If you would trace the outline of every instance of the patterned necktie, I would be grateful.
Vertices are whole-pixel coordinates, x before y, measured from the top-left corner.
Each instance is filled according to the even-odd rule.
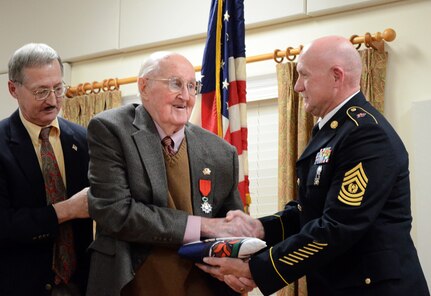
[[[46,127],[41,130],[39,138],[42,140],[41,147],[42,170],[45,186],[47,204],[53,204],[65,200],[67,196],[64,184],[52,146],[49,141],[49,134],[52,127]],[[76,268],[76,256],[73,244],[73,232],[71,224],[66,222],[59,225],[59,234],[54,244],[53,263],[52,267],[56,275],[55,280],[56,284],[63,282],[67,284]]]
[[[165,151],[168,155],[173,156],[175,155],[174,147],[174,143],[171,137],[167,136],[166,137],[162,139],[162,144]]]

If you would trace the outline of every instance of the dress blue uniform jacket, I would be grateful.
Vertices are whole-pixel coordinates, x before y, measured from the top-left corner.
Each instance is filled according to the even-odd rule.
[[[407,152],[400,138],[385,118],[366,101],[362,93],[358,93],[337,112],[310,141],[297,163],[298,191],[297,202],[292,202],[286,206],[285,210],[273,216],[262,218],[267,243],[273,247],[251,258],[250,268],[257,285],[264,294],[273,293],[302,276],[307,275],[308,295],[367,295],[430,295],[410,233],[411,229],[410,188]]]
[[[43,177],[37,157],[29,135],[21,121],[18,110],[9,117],[0,122],[0,251],[0,295],[5,296],[15,295],[19,296],[28,295],[36,296],[43,295],[49,295],[49,287],[53,285],[52,259],[53,253],[53,243],[58,233],[58,221],[53,206],[47,206]],[[82,127],[58,117],[61,133],[60,138],[63,150],[67,185],[67,196],[71,196],[88,185],[87,173],[88,169],[88,150],[86,140],[86,130]],[[92,239],[92,223],[90,219],[81,219],[72,221],[78,263],[77,270],[72,279],[81,289],[84,293],[88,275],[89,258],[85,251]]]

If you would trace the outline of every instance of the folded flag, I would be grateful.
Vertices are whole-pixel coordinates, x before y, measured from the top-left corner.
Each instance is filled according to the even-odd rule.
[[[266,242],[257,238],[243,237],[232,237],[230,238],[217,238],[194,242],[186,244],[180,247],[178,254],[182,257],[190,259],[196,262],[203,262],[203,257],[226,257],[246,259],[250,257],[250,256],[266,247]]]

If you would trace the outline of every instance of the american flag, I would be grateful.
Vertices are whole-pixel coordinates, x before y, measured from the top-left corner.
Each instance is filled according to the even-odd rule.
[[[201,73],[202,87],[202,95],[197,98],[195,110],[191,121],[222,137],[237,148],[239,159],[239,189],[244,206],[248,207],[251,201],[249,192],[247,140],[246,87],[245,29],[244,20],[244,0],[213,0],[211,6],[206,44],[204,54]]]

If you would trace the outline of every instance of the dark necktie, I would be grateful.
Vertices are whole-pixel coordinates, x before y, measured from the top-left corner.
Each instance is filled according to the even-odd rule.
[[[313,128],[312,131],[312,137],[314,137],[320,129],[319,130],[319,125],[320,124],[316,123]]]
[[[45,185],[47,204],[53,204],[65,200],[67,196],[65,187],[52,146],[49,141],[49,134],[52,127],[47,127],[42,129],[39,136],[42,141],[41,146],[42,171]],[[53,269],[56,274],[55,281],[57,285],[61,282],[68,283],[72,274],[76,268],[76,256],[73,244],[73,232],[71,224],[68,221],[59,225],[59,234],[54,244],[53,263]]]
[[[173,156],[175,155],[174,147],[174,143],[171,137],[167,136],[166,137],[162,139],[162,144],[165,151],[168,155]]]

